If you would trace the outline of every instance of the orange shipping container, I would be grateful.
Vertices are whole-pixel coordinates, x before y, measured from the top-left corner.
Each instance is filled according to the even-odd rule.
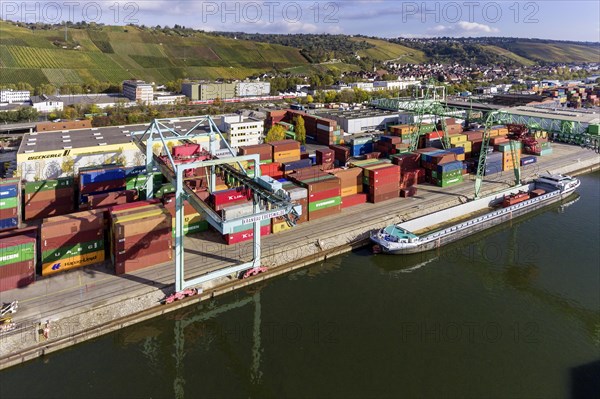
[[[105,258],[105,252],[103,250],[85,254],[79,255],[68,258],[46,263],[42,265],[42,275],[44,276],[57,273],[76,268],[86,266],[103,262]]]

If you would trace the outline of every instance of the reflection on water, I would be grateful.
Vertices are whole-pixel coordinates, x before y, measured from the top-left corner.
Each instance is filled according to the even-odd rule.
[[[2,372],[1,397],[157,397],[161,398],[230,397],[473,397],[587,397],[594,392],[600,352],[600,281],[598,251],[600,232],[597,222],[600,174],[584,176],[581,197],[523,217],[435,251],[407,256],[372,255],[367,248],[346,254],[278,278],[129,327],[118,332],[46,357],[49,362],[35,361]]]

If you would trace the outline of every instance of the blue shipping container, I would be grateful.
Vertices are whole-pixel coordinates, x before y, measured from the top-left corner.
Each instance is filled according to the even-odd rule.
[[[126,177],[125,168],[118,168],[114,169],[100,171],[96,171],[84,172],[80,174],[80,188],[81,184],[85,184],[103,182],[113,180],[123,179]]]
[[[286,163],[282,163],[282,168],[284,172],[288,172],[288,171],[300,169],[307,168],[312,166],[312,162],[311,159],[302,159],[302,160],[291,162]]]
[[[16,197],[17,195],[17,185],[10,185],[8,186],[0,187],[0,199]]]
[[[16,217],[12,217],[14,218],[0,219],[0,230],[14,228],[18,227],[18,218]]]
[[[457,147],[453,148],[449,148],[448,151],[458,155],[461,155],[465,153],[464,148],[465,147]]]
[[[140,166],[130,167],[125,169],[125,177],[137,176],[138,175],[146,174],[146,166],[144,165],[145,166]],[[154,172],[158,172],[158,167],[154,166],[152,170]]]
[[[537,158],[534,156],[528,156],[521,158],[521,166],[523,166],[535,163],[537,162]]]
[[[463,168],[463,163],[460,161],[451,161],[453,162],[449,162],[442,164],[438,164],[437,167],[437,172],[440,173],[446,173],[458,170],[462,170]]]

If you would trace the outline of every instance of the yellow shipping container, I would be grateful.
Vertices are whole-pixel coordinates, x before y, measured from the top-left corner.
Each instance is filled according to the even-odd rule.
[[[161,208],[142,212],[137,212],[133,214],[129,215],[120,216],[116,215],[114,219],[116,223],[121,223],[144,218],[157,216],[163,214],[168,214],[165,208]],[[136,209],[131,209],[134,210]]]
[[[283,151],[279,152],[275,152],[273,155],[273,160],[276,162],[280,162],[281,159],[286,159],[299,160],[301,154],[299,149],[297,150]]]
[[[456,156],[456,160],[459,161],[465,161],[465,154],[457,154]]]
[[[449,140],[451,144],[465,142],[463,141],[467,141],[468,137],[467,136],[462,134],[457,134],[459,135],[451,135],[449,136]]]
[[[277,223],[273,222],[272,225],[272,233],[275,234],[280,233],[284,231],[290,230],[292,228],[286,223],[288,222],[282,221],[284,222],[279,222]],[[273,221],[275,220],[274,218]]]
[[[471,152],[472,148],[472,142],[468,141],[462,141],[464,142],[460,142],[451,144],[451,147],[455,148],[460,147],[464,148],[465,152]]]
[[[216,191],[222,191],[227,190],[230,188],[226,185],[225,184],[221,185],[217,185],[215,188]]]
[[[85,254],[79,255],[68,258],[42,264],[42,275],[44,276],[57,273],[76,268],[90,265],[103,262],[105,258],[105,253],[103,250]]]
[[[357,186],[351,186],[341,190],[341,196],[343,197],[357,194],[359,189],[359,187]]]

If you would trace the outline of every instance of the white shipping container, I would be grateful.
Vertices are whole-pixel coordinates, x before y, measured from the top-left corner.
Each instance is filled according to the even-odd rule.
[[[332,132],[333,130],[333,126],[328,126],[321,124],[317,123],[317,129],[325,131]]]

